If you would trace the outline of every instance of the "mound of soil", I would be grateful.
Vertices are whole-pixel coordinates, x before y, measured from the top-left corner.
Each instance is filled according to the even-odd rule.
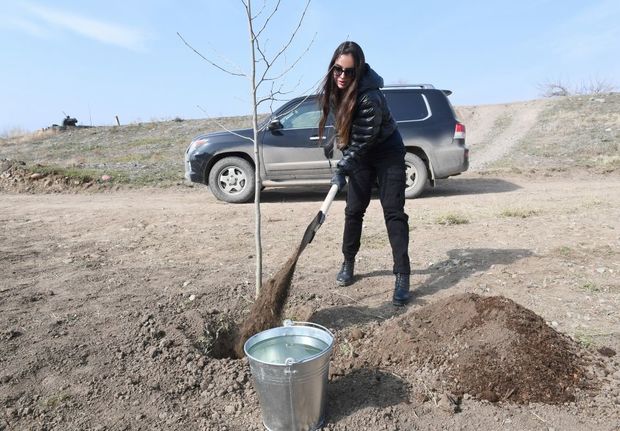
[[[0,192],[23,193],[63,193],[90,190],[88,191],[97,191],[108,190],[113,187],[112,183],[99,179],[93,178],[87,175],[75,176],[67,176],[62,171],[52,169],[42,165],[27,166],[25,162],[5,159],[0,160]]]
[[[504,297],[483,297],[473,294],[461,294],[442,300],[389,321],[357,341],[352,341],[350,347],[355,354],[336,358],[336,367],[343,369],[365,366],[427,367],[436,370],[445,389],[459,395],[467,394],[493,402],[507,400],[518,403],[541,402],[555,404],[573,400],[575,389],[586,385],[586,371],[576,343],[548,326],[540,316]]]

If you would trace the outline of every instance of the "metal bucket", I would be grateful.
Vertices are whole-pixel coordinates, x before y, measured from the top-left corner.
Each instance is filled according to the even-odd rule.
[[[326,327],[309,322],[293,322],[287,319],[282,326],[263,331],[249,338],[244,345],[244,351],[248,358],[260,404],[265,428],[271,431],[310,431],[321,427],[324,419],[330,356],[333,349],[334,336]]]

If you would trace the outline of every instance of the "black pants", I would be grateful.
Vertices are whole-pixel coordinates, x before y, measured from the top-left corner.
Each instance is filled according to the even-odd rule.
[[[363,157],[354,171],[350,173],[349,178],[342,251],[346,260],[353,260],[359,250],[364,215],[370,201],[372,185],[377,181],[379,188],[379,195],[392,252],[394,265],[393,273],[410,274],[410,264],[408,252],[409,236],[408,216],[404,211],[406,179],[404,156],[405,152],[399,132],[395,133],[389,140],[396,139],[400,140],[400,145],[381,145]]]

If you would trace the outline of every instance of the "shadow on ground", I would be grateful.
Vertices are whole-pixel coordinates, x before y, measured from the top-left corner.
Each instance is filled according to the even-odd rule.
[[[326,185],[324,186],[294,187],[265,189],[261,194],[261,203],[272,203],[295,202],[322,202],[326,197],[330,189],[330,185]],[[345,200],[347,194],[342,192],[336,196],[335,200]]]
[[[363,325],[375,321],[382,321],[394,316],[401,314],[406,311],[406,307],[394,307],[389,301],[377,307],[351,305],[321,309],[317,310],[310,318],[309,320],[334,330],[341,330],[351,326]]]
[[[424,192],[423,197],[453,196],[479,194],[512,192],[521,188],[521,187],[509,181],[497,178],[478,177],[474,178],[459,177],[439,180],[434,188],[428,187]]]
[[[394,307],[388,302],[384,303],[377,307],[354,305],[322,309],[318,310],[309,319],[324,326],[339,330],[356,325],[363,325],[371,322],[384,320],[403,313],[408,307],[418,304],[422,297],[431,295],[441,290],[453,287],[462,280],[480,272],[488,271],[494,265],[502,265],[511,264],[519,260],[533,255],[532,251],[525,249],[496,249],[484,248],[480,249],[455,249],[448,251],[448,257],[426,269],[413,270],[412,274],[429,275],[419,286],[412,286],[412,299],[407,307]],[[364,274],[358,274],[356,279],[389,275],[390,271],[374,271]]]
[[[369,407],[375,407],[380,409],[390,406],[396,405],[408,400],[409,394],[408,386],[406,382],[392,374],[375,369],[356,369],[346,375],[335,380],[328,385],[327,422],[333,423],[352,414],[356,411]],[[368,424],[370,429],[373,424]]]
[[[421,297],[426,295],[430,295],[440,290],[449,288],[460,282],[460,280],[467,278],[478,272],[484,272],[490,269],[494,265],[504,265],[511,264],[519,260],[533,255],[532,250],[522,249],[495,249],[483,248],[481,249],[456,249],[448,251],[448,258],[425,269],[421,270],[412,270],[413,274],[430,275],[427,279],[413,291],[415,297]]]
[[[501,193],[514,191],[520,189],[521,187],[511,182],[497,178],[451,178],[437,181],[437,185],[433,187],[428,186],[420,198],[426,198],[490,193]],[[322,186],[267,188],[261,194],[261,202],[270,203],[295,202],[306,202],[323,201],[327,195],[330,185]],[[378,189],[373,187],[372,199],[378,199]],[[336,200],[346,200],[346,193],[343,192],[336,197]]]

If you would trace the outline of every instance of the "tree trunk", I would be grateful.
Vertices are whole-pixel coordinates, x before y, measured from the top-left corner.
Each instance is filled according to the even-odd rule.
[[[251,8],[251,0],[247,0],[247,5],[249,32],[251,49],[252,68],[251,73],[252,114],[253,136],[255,168],[255,245],[256,249],[255,296],[258,298],[262,284],[262,255],[261,232],[261,215],[260,206],[261,180],[260,176],[261,166],[261,158],[259,150],[258,136],[257,105],[256,68],[255,37],[253,27]]]

